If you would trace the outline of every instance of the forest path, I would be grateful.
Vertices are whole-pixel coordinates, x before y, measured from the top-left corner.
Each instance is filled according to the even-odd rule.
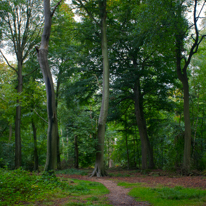
[[[90,181],[93,181],[98,182],[104,185],[110,192],[106,197],[108,197],[109,200],[111,205],[118,206],[134,206],[132,205],[139,206],[146,206],[151,205],[147,202],[139,202],[135,201],[135,199],[127,195],[127,194],[130,190],[129,188],[125,188],[120,186],[117,186],[117,183],[113,182],[115,181],[108,180],[101,178],[90,178]]]

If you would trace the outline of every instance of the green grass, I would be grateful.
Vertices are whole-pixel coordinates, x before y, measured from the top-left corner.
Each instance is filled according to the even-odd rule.
[[[104,196],[104,194],[110,193],[106,187],[99,183],[94,182],[63,178],[58,178],[54,175],[50,175],[46,173],[42,175],[33,174],[28,172],[21,169],[16,170],[12,171],[0,169],[0,206],[27,205],[31,206],[40,203],[46,205],[54,205],[54,202],[59,200],[62,198],[66,198],[65,205],[91,205],[108,206],[107,200]]]
[[[65,174],[74,175],[72,174],[81,175],[88,175],[88,173],[86,171],[80,170],[73,168],[69,168],[71,169],[68,169],[56,171],[56,174]]]
[[[206,199],[206,192],[205,190],[190,188],[186,188],[179,186],[177,186],[173,188],[164,187],[162,186],[154,188],[145,187],[143,186],[139,183],[126,183],[122,182],[117,185],[122,186],[129,188],[132,188],[130,192],[129,193],[130,196],[134,197],[138,201],[146,201],[150,203],[154,206],[191,206],[189,205],[198,206],[205,205]]]

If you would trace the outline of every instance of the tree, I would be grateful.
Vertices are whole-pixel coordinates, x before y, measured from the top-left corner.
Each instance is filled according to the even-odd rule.
[[[86,11],[87,14],[91,19],[101,30],[101,35],[99,36],[101,40],[102,59],[103,65],[103,84],[102,97],[102,101],[99,118],[98,122],[97,139],[98,140],[96,152],[96,156],[95,167],[91,175],[91,176],[95,176],[99,177],[107,175],[104,166],[104,147],[105,131],[105,127],[107,118],[109,102],[109,61],[108,57],[107,40],[107,31],[106,33],[107,24],[106,22],[107,14],[106,10],[107,2],[106,0],[99,0],[98,3],[98,8],[100,23],[98,21],[92,10],[88,9],[93,8],[95,12],[96,8],[96,2],[86,2],[89,4],[84,4],[82,0],[77,0],[76,3],[78,2],[78,6]]]
[[[45,171],[50,171],[55,169],[56,168],[57,158],[57,146],[58,126],[57,117],[56,102],[54,88],[51,72],[50,70],[47,56],[48,52],[49,39],[51,30],[52,18],[53,15],[57,7],[61,2],[62,0],[59,1],[54,8],[52,12],[51,13],[50,6],[50,0],[44,0],[44,20],[45,18],[43,33],[42,35],[40,48],[36,48],[37,52],[37,55],[40,66],[43,76],[46,87],[47,97],[47,106],[48,122],[47,143],[47,158],[45,167]]]
[[[17,84],[16,88],[18,94],[21,94],[23,90],[23,64],[27,58],[30,52],[32,51],[33,47],[37,42],[41,28],[41,23],[40,2],[39,0],[19,1],[11,0],[13,1],[2,1],[1,5],[4,10],[3,11],[4,15],[2,17],[2,22],[1,27],[3,40],[7,42],[9,46],[9,50],[15,54],[17,62],[17,68],[13,67],[9,62],[1,50],[0,51],[1,54],[7,63],[10,68],[16,72],[17,78]],[[17,99],[15,127],[15,167],[18,168],[21,166],[21,103],[18,97]]]

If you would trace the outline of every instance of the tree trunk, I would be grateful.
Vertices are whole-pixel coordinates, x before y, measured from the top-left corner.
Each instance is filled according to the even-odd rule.
[[[37,141],[36,130],[37,130],[34,122],[32,118],[32,125],[33,133],[34,147],[34,171],[38,171],[38,158],[37,145]]]
[[[97,141],[96,159],[94,171],[93,171],[91,176],[95,176],[99,177],[107,175],[104,166],[104,148],[105,128],[108,111],[109,99],[109,66],[108,53],[107,46],[106,25],[106,0],[100,0],[99,3],[100,14],[101,22],[101,43],[103,62],[103,87],[102,102],[98,124],[97,138],[98,142]]]
[[[183,83],[184,97],[184,115],[185,129],[184,146],[184,151],[183,164],[183,168],[186,172],[187,173],[189,172],[190,168],[191,150],[191,125],[190,121],[189,104],[189,88],[187,76],[182,83]]]
[[[190,121],[189,102],[189,87],[187,73],[187,65],[184,65],[183,70],[181,67],[181,59],[182,55],[181,53],[183,45],[183,39],[177,36],[176,39],[176,69],[179,80],[181,81],[183,86],[184,100],[184,119],[185,127],[184,144],[184,148],[183,165],[183,169],[185,174],[189,174],[188,173],[190,169],[191,149],[191,125]]]
[[[21,122],[21,108],[20,101],[18,98],[17,101],[16,113],[15,122],[15,167],[16,169],[20,167],[21,165],[21,132],[20,128]],[[17,92],[19,95],[22,91],[23,82],[22,71],[22,66],[21,61],[18,60],[18,81]]]
[[[40,49],[36,48],[37,52],[38,59],[43,76],[46,87],[47,99],[47,104],[48,122],[47,143],[47,156],[45,168],[45,171],[51,171],[55,169],[56,169],[57,161],[57,137],[58,133],[57,118],[56,106],[55,97],[54,87],[51,72],[49,66],[47,55],[48,51],[49,39],[50,35],[51,27],[52,16],[55,10],[52,13],[50,10],[50,0],[44,0],[44,12],[45,20],[43,33],[42,35]]]
[[[79,167],[79,160],[78,162],[79,157],[78,144],[78,138],[76,135],[74,139],[75,153],[75,165],[74,165],[77,170]]]
[[[134,99],[135,105],[135,109],[136,119],[139,131],[141,143],[142,157],[142,169],[154,168],[153,153],[150,144],[149,139],[147,133],[146,122],[144,117],[143,106],[143,96],[141,95],[139,78],[138,77],[137,83],[134,88],[134,95],[135,95]],[[147,161],[147,160],[149,160],[149,167]]]
[[[61,170],[61,165],[60,150],[60,141],[59,132],[57,135],[57,169],[60,170]],[[57,82],[56,97],[56,111],[58,107],[58,103],[59,91],[60,83],[58,78]],[[58,129],[57,127],[57,131],[58,133]],[[58,128],[58,123],[57,126]]]
[[[11,141],[12,133],[12,124],[10,124],[9,127],[9,143]]]
[[[129,171],[130,167],[130,160],[129,156],[128,143],[127,129],[127,119],[125,114],[125,136],[126,144],[127,158],[127,168]]]

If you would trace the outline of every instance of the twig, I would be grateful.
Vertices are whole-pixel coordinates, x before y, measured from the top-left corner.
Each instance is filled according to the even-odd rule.
[[[5,60],[8,66],[14,70],[17,74],[18,76],[18,71],[12,66],[10,65],[7,59],[4,55],[0,49],[0,52]]]

